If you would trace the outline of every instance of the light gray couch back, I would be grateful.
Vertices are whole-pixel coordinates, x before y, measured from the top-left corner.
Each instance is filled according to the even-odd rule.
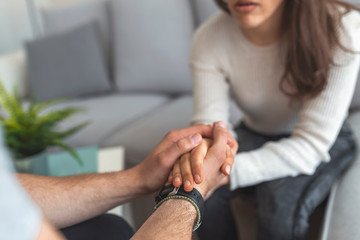
[[[189,66],[189,51],[191,44],[191,37],[195,27],[192,13],[189,1],[179,0],[172,1],[166,0],[137,1],[131,0],[112,0],[111,15],[113,20],[115,59],[115,81],[117,86],[120,91],[147,91],[175,93],[191,91],[192,87],[191,75]]]
[[[52,8],[48,8],[42,9],[42,16],[43,24],[45,35],[53,34],[79,27],[79,26],[90,22],[95,22],[103,48],[106,61],[107,65],[111,63],[112,51],[111,47],[112,45],[110,22],[108,6],[104,0],[90,0],[92,1],[82,2],[61,7]]]
[[[163,92],[173,94],[192,91],[192,83],[189,65],[189,57],[192,35],[198,24],[218,10],[212,0],[175,0],[171,1],[165,0],[138,1],[130,0],[89,0],[64,7],[43,9],[42,12],[45,34],[50,34],[73,28],[85,23],[94,21],[98,25],[107,63],[109,65],[110,75],[118,90],[122,92],[138,92],[144,91]]]
[[[127,92],[148,91],[174,93],[192,92],[192,84],[188,60],[192,34],[196,27],[212,15],[219,11],[213,0],[148,0],[144,1],[126,0],[90,0],[66,7],[45,9],[42,12],[44,27],[46,34],[56,33],[89,22],[94,21],[98,23],[99,31],[102,41],[107,63],[110,67],[110,74],[119,91]],[[359,81],[350,108],[360,108],[360,85]]]

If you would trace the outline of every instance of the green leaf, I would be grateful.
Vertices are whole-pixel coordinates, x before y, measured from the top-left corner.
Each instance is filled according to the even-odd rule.
[[[92,122],[88,121],[83,123],[82,123],[75,126],[65,131],[59,132],[57,134],[58,137],[62,139],[63,138],[65,138],[77,132],[88,125],[89,124]]]
[[[0,81],[0,101],[5,111],[11,112],[12,111],[12,107],[10,99],[9,93],[3,84],[1,80]]]
[[[68,145],[63,142],[64,141],[59,140],[55,140],[54,143],[54,145],[58,146],[65,150],[65,151],[69,152],[70,156],[71,154],[79,164],[81,166],[83,166],[83,161],[75,150]]]
[[[7,90],[0,79],[0,101],[3,107],[9,114],[9,118],[13,119],[14,120],[18,120],[22,118],[24,114],[24,113],[19,96],[15,93],[13,94],[15,95],[11,95]]]
[[[22,129],[20,125],[16,122],[10,121],[3,119],[5,120],[1,120],[3,125],[6,129],[18,129],[18,130]]]
[[[68,118],[77,113],[84,112],[84,110],[83,109],[75,108],[68,108],[66,109],[59,110],[57,111],[53,111],[47,114],[40,116],[36,122],[37,125],[42,126],[52,127],[56,125],[59,122],[63,120]]]
[[[39,114],[39,112],[45,109],[58,103],[66,101],[66,99],[57,99],[49,101],[42,103],[41,103],[34,105],[31,109],[31,113],[33,114],[37,114],[35,115]]]

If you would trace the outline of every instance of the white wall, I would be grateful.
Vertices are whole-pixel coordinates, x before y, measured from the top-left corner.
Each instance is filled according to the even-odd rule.
[[[20,48],[25,40],[32,38],[33,35],[26,6],[25,0],[1,0],[0,3],[0,55],[6,53],[12,52]]]
[[[2,55],[13,52],[20,49],[24,46],[24,42],[31,39],[35,36],[41,35],[42,29],[40,15],[38,9],[40,6],[55,5],[63,5],[70,4],[75,2],[84,1],[89,1],[87,0],[0,0],[0,55]],[[28,10],[30,7],[30,13]]]

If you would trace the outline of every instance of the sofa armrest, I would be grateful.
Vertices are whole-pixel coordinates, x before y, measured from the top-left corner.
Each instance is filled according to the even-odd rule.
[[[12,93],[16,88],[21,98],[25,98],[29,96],[28,89],[28,85],[26,69],[26,57],[24,51],[21,50],[14,53],[9,54],[0,56],[0,78],[7,89]]]
[[[360,172],[360,155],[357,154],[355,161],[352,165],[346,172],[337,182],[332,188],[327,208],[323,227],[322,240],[333,240],[344,239],[351,240],[360,239],[360,188],[359,184]],[[352,113],[349,117],[349,122],[354,132],[357,142],[360,143],[360,111]]]

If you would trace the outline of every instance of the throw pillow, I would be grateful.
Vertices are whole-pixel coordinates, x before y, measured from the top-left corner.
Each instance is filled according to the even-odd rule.
[[[191,45],[191,41],[194,27],[191,8],[189,1],[175,1],[163,0],[141,1],[111,0],[111,16],[113,25],[114,43],[114,79],[118,90],[124,92],[149,92],[173,94],[188,92],[192,92],[192,81],[189,63],[189,54]]]
[[[28,62],[28,68],[30,93],[38,99],[43,101],[58,98],[80,97],[86,95],[108,91],[111,89],[104,63],[103,55],[101,51],[100,44],[96,34],[94,24],[86,24],[69,31],[49,36],[26,43]]]
[[[60,1],[60,6],[54,3],[40,9],[43,22],[45,34],[48,35],[70,30],[78,26],[91,22],[95,22],[99,35],[98,35],[105,54],[105,60],[106,66],[110,67],[112,52],[111,48],[112,44],[110,36],[111,35],[109,17],[108,1],[104,0],[71,1],[71,3],[65,5],[63,0]]]

